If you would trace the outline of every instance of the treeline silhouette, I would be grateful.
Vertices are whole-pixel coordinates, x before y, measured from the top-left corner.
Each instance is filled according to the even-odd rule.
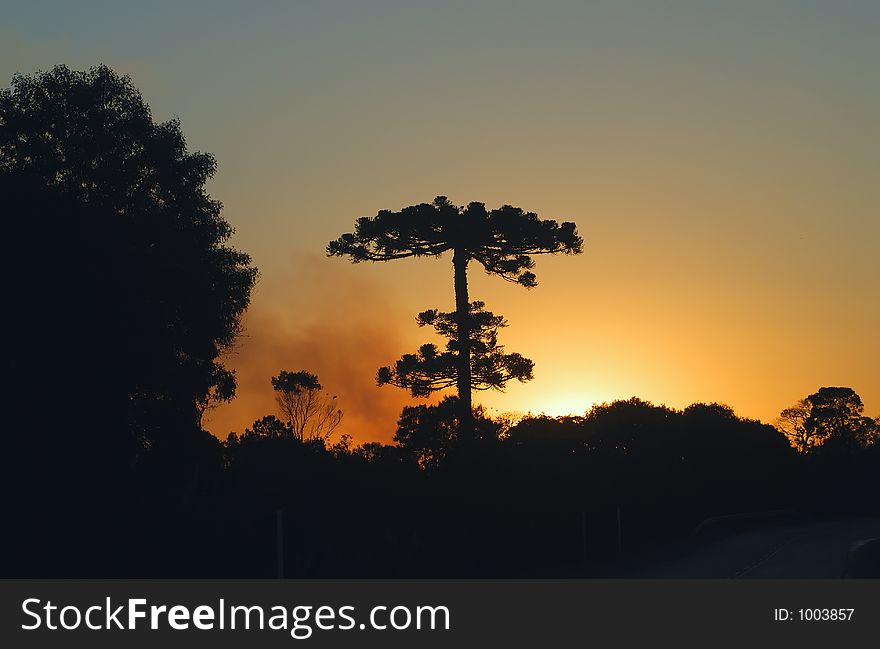
[[[423,322],[444,328],[460,349],[475,348],[492,362],[455,383],[463,397],[403,409],[392,444],[367,443],[354,448],[335,400],[310,371],[282,372],[270,380],[280,408],[222,442],[203,430],[203,414],[235,395],[235,376],[221,361],[237,335],[257,274],[247,256],[227,245],[232,229],[204,188],[216,165],[208,153],[188,153],[179,122],[154,123],[148,107],[129,80],[102,66],[82,73],[60,66],[45,73],[14,77],[11,87],[0,91],[0,185],[7,245],[2,258],[6,298],[4,374],[8,378],[4,424],[1,577],[269,577],[277,575],[280,554],[287,577],[556,576],[613,575],[619,560],[689,535],[702,519],[725,514],[784,510],[814,516],[875,514],[880,456],[875,420],[863,416],[861,399],[849,388],[823,388],[783,412],[779,428],[738,417],[723,404],[696,404],[680,411],[634,399],[596,406],[582,417],[494,417],[468,403],[472,384],[530,377],[530,360],[501,352],[494,334],[503,321],[467,298],[462,254],[482,254],[485,269],[533,286],[530,254],[580,251],[574,224],[545,222],[514,208],[487,211],[478,203],[461,209],[444,200],[417,209],[428,224],[465,215],[482,225],[488,238],[471,241],[457,230],[441,228],[438,243],[425,238],[425,255],[457,248],[460,289],[456,315],[425,311]],[[378,377],[410,389],[449,370],[459,359],[434,352],[396,366]],[[333,252],[366,259],[404,254],[370,229],[370,220],[361,222],[360,240],[342,238]],[[509,233],[501,221],[509,216],[517,226]],[[485,243],[506,240],[500,252]]]
[[[223,448],[227,484],[235,495],[235,506],[222,508],[227,522],[247,533],[240,545],[263,547],[263,552],[239,557],[241,574],[274,574],[274,512],[283,510],[287,576],[593,576],[613,574],[619,560],[689,536],[706,519],[730,514],[784,512],[791,516],[858,516],[875,513],[880,447],[827,444],[806,455],[798,453],[779,430],[767,424],[737,417],[730,408],[717,404],[694,404],[680,411],[634,399],[596,406],[583,417],[527,417],[512,425],[509,418],[490,419],[480,407],[474,413],[478,439],[458,440],[455,397],[448,397],[438,404],[404,408],[393,445],[367,444],[353,449],[343,440],[333,445],[299,443],[284,423],[272,417],[262,419],[240,436],[231,436]],[[235,522],[235,510],[252,524]]]
[[[17,521],[6,533],[22,542],[16,553],[4,555],[7,576],[96,576],[271,577],[277,575],[279,511],[282,515],[284,577],[614,576],[622,559],[691,537],[700,522],[716,516],[784,511],[794,516],[849,517],[876,514],[880,445],[823,444],[808,454],[798,453],[776,427],[737,417],[727,406],[697,403],[680,411],[634,399],[596,406],[583,417],[527,417],[512,425],[510,418],[489,418],[481,408],[474,409],[477,439],[458,440],[454,396],[437,404],[409,407],[402,413],[393,444],[369,443],[353,448],[348,437],[301,439],[290,424],[270,414],[223,442],[206,435],[199,446],[181,444],[177,463],[190,471],[170,471],[163,457],[146,450],[141,461],[112,477],[80,469],[69,483],[43,473],[45,501],[35,504],[30,526]],[[33,494],[28,476],[19,474],[19,497]],[[19,456],[17,466],[34,466]]]

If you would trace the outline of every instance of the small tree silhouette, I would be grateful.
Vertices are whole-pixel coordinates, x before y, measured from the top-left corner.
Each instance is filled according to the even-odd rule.
[[[344,413],[338,408],[337,397],[322,391],[322,387],[316,375],[306,371],[292,372],[282,370],[278,376],[272,377],[271,382],[276,393],[276,401],[295,438],[302,441],[326,440],[340,424]]]
[[[349,257],[353,263],[368,261],[387,261],[411,257],[438,256],[451,250],[454,272],[455,308],[455,325],[457,341],[456,381],[462,426],[470,431],[473,427],[472,415],[471,346],[467,268],[471,260],[477,261],[488,273],[529,288],[537,285],[532,255],[561,253],[576,254],[582,252],[582,241],[574,223],[540,219],[536,214],[508,205],[488,211],[483,203],[473,202],[463,207],[455,205],[444,196],[438,196],[433,202],[409,206],[397,212],[382,210],[374,217],[358,217],[354,232],[345,234],[327,245],[328,255]]]
[[[414,397],[426,397],[435,392],[458,384],[458,362],[460,347],[456,314],[433,309],[418,313],[417,320],[420,327],[428,325],[432,326],[438,334],[447,338],[446,351],[440,352],[435,344],[423,344],[415,354],[406,354],[397,361],[393,367],[381,367],[377,373],[377,384],[382,385],[389,384],[409,390]],[[469,305],[467,330],[469,334],[468,346],[470,351],[469,386],[471,390],[503,389],[512,378],[525,383],[533,378],[533,361],[517,353],[504,353],[503,347],[498,344],[498,330],[508,325],[502,316],[484,310],[484,302],[476,301]]]

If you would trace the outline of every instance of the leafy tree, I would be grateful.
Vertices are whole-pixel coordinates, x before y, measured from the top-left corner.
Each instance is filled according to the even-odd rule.
[[[395,442],[409,453],[422,469],[434,468],[440,464],[447,456],[451,447],[462,440],[460,436],[459,406],[457,397],[446,396],[439,403],[432,405],[407,406],[403,408],[394,438]],[[472,413],[477,438],[487,441],[497,440],[507,429],[507,422],[496,422],[487,416],[485,409],[481,406],[477,406]]]
[[[438,405],[424,405],[404,407],[400,417],[394,439],[397,444],[407,450],[415,459],[421,468],[434,467],[442,461],[449,446],[457,438],[457,408],[454,397],[445,397]]]
[[[341,423],[344,414],[336,402],[337,397],[322,391],[322,387],[316,375],[306,371],[292,372],[282,370],[279,375],[271,378],[273,388],[276,392],[276,400],[282,413],[286,418],[294,437],[301,441],[326,440]]]
[[[397,446],[384,444],[377,442],[367,442],[353,449],[352,454],[365,461],[378,464],[384,462],[395,463],[400,460],[401,447]]]
[[[536,286],[533,255],[562,253],[573,254],[582,252],[582,241],[574,223],[540,219],[536,214],[508,205],[488,211],[483,203],[473,202],[465,206],[456,206],[444,196],[439,196],[433,202],[409,206],[399,211],[382,210],[374,217],[361,217],[357,219],[354,232],[345,234],[328,244],[327,251],[330,256],[349,257],[353,263],[368,261],[387,261],[411,257],[438,256],[451,251],[454,272],[455,314],[457,345],[456,381],[461,419],[465,428],[472,429],[470,301],[468,295],[467,268],[472,260],[480,264],[487,273],[528,288]]]
[[[681,411],[682,435],[680,442],[685,461],[699,463],[706,467],[712,467],[709,472],[735,471],[736,465],[749,464],[757,475],[763,467],[764,475],[774,467],[783,467],[793,453],[785,437],[775,428],[756,420],[738,417],[728,405],[717,403],[695,403]]]
[[[289,423],[280,420],[273,415],[268,415],[254,422],[250,428],[246,428],[240,439],[258,438],[261,439],[275,439],[294,438],[294,433]],[[230,441],[234,441],[230,436]]]
[[[845,447],[851,449],[869,446],[874,442],[877,436],[877,425],[874,419],[862,415],[864,408],[861,398],[851,387],[824,387],[806,397],[793,406],[782,411],[776,423],[788,438],[793,447],[800,453],[806,454],[818,447],[830,443],[837,448]]]
[[[810,404],[810,415],[805,424],[807,429],[827,439],[836,436],[841,437],[852,436],[860,427],[864,406],[861,399],[855,391],[847,387],[824,387],[807,397]]]
[[[296,437],[291,425],[273,415],[267,415],[257,420],[239,436],[233,433],[228,436],[223,448],[226,467],[237,489],[256,494],[261,506],[267,505],[273,509],[281,507],[287,494],[298,485],[307,484],[316,477],[315,473],[331,459],[322,440],[311,440],[304,442]]]
[[[352,440],[352,436],[348,434],[342,434],[339,440],[333,444],[327,449],[332,456],[337,459],[349,457],[353,454]]]
[[[825,438],[821,430],[813,426],[808,427],[811,407],[810,402],[806,399],[800,399],[797,403],[781,412],[775,423],[776,427],[787,437],[792,447],[800,454],[807,454],[814,448],[824,442]]]
[[[582,421],[584,428],[591,431],[587,443],[588,448],[593,452],[607,457],[622,456],[648,458],[653,462],[659,462],[661,457],[676,454],[674,435],[670,433],[677,412],[664,405],[657,405],[635,397],[625,400],[621,400],[595,405],[585,415]]]
[[[205,412],[215,408],[221,404],[230,401],[235,397],[236,387],[235,373],[220,365],[215,365],[208,390],[204,394],[196,396],[196,406],[198,413],[198,423],[201,428]]]
[[[148,105],[129,79],[102,65],[81,73],[59,65],[46,73],[13,76],[11,87],[0,90],[0,191],[3,195],[8,241],[14,242],[4,254],[4,275],[19,278],[7,284],[8,325],[17,344],[11,362],[23,389],[40,381],[41,391],[59,394],[51,409],[65,416],[68,426],[92,433],[108,422],[114,437],[127,430],[130,440],[156,446],[165,434],[197,429],[204,410],[235,395],[235,377],[221,363],[221,354],[234,342],[257,275],[248,256],[226,245],[234,230],[221,216],[221,204],[209,196],[204,187],[217,168],[211,154],[189,151],[178,120],[155,123]],[[19,401],[29,403],[27,393]]]
[[[391,367],[381,367],[377,373],[377,384],[382,385],[389,384],[409,390],[413,396],[426,397],[436,391],[457,385],[458,375],[457,371],[459,344],[457,333],[456,313],[443,313],[434,309],[422,312],[417,317],[418,326],[433,326],[438,334],[449,339],[445,351],[440,352],[434,344],[423,344],[416,354],[406,354]],[[470,304],[469,314],[470,386],[472,390],[502,389],[512,378],[524,382],[533,379],[533,361],[517,353],[506,354],[497,339],[499,329],[508,325],[503,317],[484,310],[484,302],[476,301]]]

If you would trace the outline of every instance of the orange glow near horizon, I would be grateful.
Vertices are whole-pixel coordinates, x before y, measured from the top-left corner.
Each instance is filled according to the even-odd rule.
[[[159,121],[179,116],[190,149],[213,152],[220,168],[209,189],[236,232],[230,243],[251,255],[261,275],[244,322],[244,334],[226,360],[238,374],[238,397],[205,416],[209,430],[220,438],[276,411],[269,378],[281,369],[314,371],[347,413],[341,429],[357,441],[390,441],[402,406],[422,402],[393,387],[376,387],[375,370],[433,338],[413,320],[425,308],[453,308],[451,259],[444,257],[357,265],[323,256],[326,243],[353,229],[356,218],[446,196],[456,203],[514,204],[549,219],[575,221],[585,244],[582,256],[537,256],[538,288],[528,291],[487,275],[474,263],[469,270],[470,296],[509,320],[500,343],[534,360],[535,380],[474,399],[499,412],[581,414],[595,402],[636,397],[677,408],[699,401],[728,403],[739,415],[771,422],[781,410],[825,385],[850,386],[862,397],[869,416],[880,415],[880,301],[877,296],[880,189],[878,179],[880,88],[876,83],[878,7],[863,3],[841,12],[834,3],[484,3],[462,8],[440,3],[351,3],[343,12],[333,3],[290,3],[243,14],[236,4],[212,7],[209,30],[198,7],[59,7],[55,22],[65,31],[47,38],[45,12],[20,2],[0,28],[0,78],[65,64],[82,69],[101,61],[132,77]]]
[[[534,400],[536,406],[528,408],[526,412],[535,415],[543,415],[554,417],[573,415],[581,416],[594,405],[602,402],[602,400],[581,397],[576,395],[567,395],[563,394],[558,396],[552,395],[545,397],[538,396]]]

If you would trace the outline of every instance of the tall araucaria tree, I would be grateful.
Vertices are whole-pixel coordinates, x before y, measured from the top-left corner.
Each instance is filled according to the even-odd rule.
[[[450,250],[454,270],[455,316],[457,346],[456,381],[462,425],[469,430],[472,417],[471,341],[467,269],[471,260],[478,262],[486,272],[527,288],[537,286],[532,255],[541,254],[576,254],[581,252],[583,243],[574,223],[540,219],[536,214],[508,205],[487,211],[484,203],[473,202],[465,206],[456,206],[442,195],[431,202],[406,207],[399,211],[382,210],[375,217],[361,217],[357,219],[354,232],[343,235],[327,245],[328,256],[349,257],[353,263],[368,261],[389,261],[402,258],[428,256],[438,257]]]

